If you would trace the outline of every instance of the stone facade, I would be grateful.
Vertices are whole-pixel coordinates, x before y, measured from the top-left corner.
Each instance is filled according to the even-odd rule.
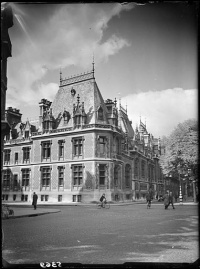
[[[109,201],[130,201],[138,199],[144,199],[149,188],[154,196],[162,193],[163,181],[161,170],[159,165],[160,141],[147,132],[146,127],[140,120],[140,128],[133,129],[126,110],[115,100],[109,100],[104,101],[95,80],[94,71],[65,79],[60,75],[60,86],[53,103],[43,98],[39,104],[39,117],[37,122],[21,122],[21,115],[17,109],[10,108],[6,110],[7,119],[12,123],[13,118],[17,119],[11,126],[10,134],[5,137],[4,148],[2,180],[3,184],[3,199],[10,201],[31,201],[33,192],[37,193],[39,197],[38,202],[54,203],[71,202],[90,202],[97,201],[104,192]]]

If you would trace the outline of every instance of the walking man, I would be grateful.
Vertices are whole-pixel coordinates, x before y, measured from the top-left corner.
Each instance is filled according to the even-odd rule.
[[[169,201],[169,196],[167,191],[166,194],[164,196],[164,203],[165,209],[168,209]]]
[[[37,201],[38,197],[36,193],[34,191],[33,196],[33,200],[32,205],[34,206],[34,210],[36,210],[37,206]]]
[[[147,209],[151,207],[151,195],[149,191],[146,196],[147,205]]]
[[[173,202],[173,196],[171,191],[169,194],[169,202],[168,206],[171,204],[174,210],[175,208]]]

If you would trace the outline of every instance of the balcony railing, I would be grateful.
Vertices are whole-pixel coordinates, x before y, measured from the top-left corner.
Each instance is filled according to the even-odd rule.
[[[87,129],[97,128],[110,129],[114,131],[120,132],[121,134],[121,129],[120,129],[117,127],[111,125],[105,124],[85,124],[87,125],[82,125],[82,130]],[[32,136],[36,136],[44,134],[51,134],[56,133],[69,132],[77,129],[75,125],[74,127],[63,128],[59,129],[47,130],[42,131],[44,132],[34,132],[33,131]],[[78,128],[79,130],[81,129],[79,128]]]
[[[4,142],[5,145],[11,144],[15,144],[31,142],[32,141],[32,137],[37,136],[39,136],[45,134],[53,134],[65,132],[69,132],[73,131],[77,129],[76,126],[73,127],[63,128],[59,129],[47,130],[44,130],[39,132],[35,132],[31,133],[31,137],[25,138],[14,139],[6,140]],[[117,132],[122,133],[122,130],[119,128],[118,127],[107,124],[88,124],[80,126],[82,127],[80,128],[82,129],[78,128],[80,130],[82,130],[96,128],[105,129],[109,129]]]

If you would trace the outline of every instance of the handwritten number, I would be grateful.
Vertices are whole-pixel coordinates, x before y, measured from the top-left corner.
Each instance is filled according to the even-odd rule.
[[[62,267],[61,264],[61,262],[51,262],[53,263],[45,262],[46,263],[40,262],[40,265],[42,268],[55,267],[53,268],[58,267]]]
[[[41,261],[40,265],[42,268],[46,268],[45,264],[42,262]]]

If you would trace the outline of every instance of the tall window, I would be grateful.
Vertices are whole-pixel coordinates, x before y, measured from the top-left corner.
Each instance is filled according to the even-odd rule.
[[[135,159],[135,160],[134,164],[135,162],[134,169],[134,176],[137,177],[138,175],[138,159]]]
[[[18,176],[19,175],[15,174],[13,180],[13,189],[14,191],[18,190]]]
[[[61,166],[59,167],[58,168],[58,184],[59,188],[64,186],[64,168],[65,167]]]
[[[106,173],[106,165],[104,164],[99,164],[99,185],[105,185]]]
[[[119,167],[117,164],[114,168],[114,186],[118,186],[118,175]]]
[[[145,162],[146,161],[142,160],[141,165],[141,173],[142,177],[145,177]]]
[[[83,152],[83,138],[81,137],[77,138],[73,138],[73,155],[78,157],[81,156],[82,156]]]
[[[21,150],[23,150],[23,163],[29,163],[30,161],[30,147],[25,147]]]
[[[10,154],[11,150],[9,149],[5,149],[4,152],[4,165],[10,164]]]
[[[19,153],[15,152],[15,164],[18,164],[18,154]]]
[[[51,143],[50,141],[46,141],[41,143],[42,149],[42,160],[44,160],[49,161],[51,156]]]
[[[58,143],[59,147],[58,145],[58,152],[59,150],[58,154],[59,160],[63,160],[64,158],[64,142],[66,141],[62,140],[59,140]]]
[[[30,177],[30,169],[22,169],[22,186],[24,190],[28,190],[29,189]]]
[[[49,167],[42,167],[41,170],[41,185],[43,189],[49,188],[50,186],[51,172],[51,168]]]
[[[126,187],[130,187],[131,173],[131,167],[128,163],[125,167],[125,181]]]
[[[100,153],[100,154],[104,154],[105,153],[106,139],[105,137],[99,137],[99,143],[100,149],[99,147]]]
[[[11,176],[11,170],[9,169],[5,170],[3,172],[3,190],[10,190]]]
[[[152,167],[149,163],[149,181],[152,181]]]
[[[73,185],[76,186],[80,186],[83,182],[83,166],[81,165],[74,165],[72,166],[73,172]]]

